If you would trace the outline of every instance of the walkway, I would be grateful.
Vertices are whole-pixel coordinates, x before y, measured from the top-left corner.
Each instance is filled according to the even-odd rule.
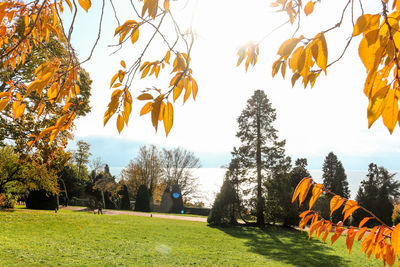
[[[174,215],[165,214],[153,213],[135,212],[131,211],[125,211],[109,210],[103,209],[103,214],[108,215],[129,215],[147,217],[151,217],[168,219],[181,220],[190,221],[207,222],[207,218],[201,217],[184,216]],[[69,206],[67,207],[60,207],[60,209],[64,209],[78,211],[83,211],[92,212],[92,211],[85,208]]]

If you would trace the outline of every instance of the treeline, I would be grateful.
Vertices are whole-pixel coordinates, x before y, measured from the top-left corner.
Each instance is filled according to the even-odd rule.
[[[154,205],[159,206],[164,205],[164,212],[178,212],[177,206],[180,213],[184,206],[201,207],[205,205],[199,200],[194,203],[189,202],[197,199],[197,178],[193,174],[193,168],[200,168],[199,159],[191,152],[181,148],[159,150],[154,146],[142,146],[138,154],[121,172],[119,179],[111,174],[109,167],[99,157],[89,161],[90,155],[90,145],[83,141],[77,141],[77,150],[64,152],[60,149],[58,158],[54,157],[50,164],[41,164],[37,163],[39,157],[32,156],[31,164],[27,164],[28,160],[20,161],[20,155],[10,146],[0,147],[0,207],[12,208],[18,200],[25,201],[28,208],[47,209],[57,209],[58,205],[83,205],[93,209],[100,207],[112,209],[151,211]],[[177,200],[182,201],[176,205]],[[176,194],[180,195],[175,198]]]
[[[278,140],[277,130],[272,126],[276,118],[276,113],[264,92],[258,89],[247,103],[246,107],[238,118],[238,128],[237,134],[242,144],[238,147],[234,147],[232,154],[232,159],[229,165],[220,191],[215,200],[208,219],[210,225],[224,225],[237,224],[239,219],[247,225],[256,225],[263,228],[266,223],[281,224],[288,226],[298,225],[299,215],[302,211],[308,210],[308,206],[299,207],[297,202],[291,203],[293,192],[302,178],[311,176],[307,169],[307,159],[301,158],[296,160],[293,167],[291,158],[285,155],[285,140]],[[390,174],[384,167],[379,167],[375,164],[371,163],[365,180],[361,184],[355,200],[362,206],[373,212],[387,224],[392,226],[392,215],[395,203],[400,194],[400,183],[394,180],[394,174]],[[345,198],[350,198],[350,193],[348,181],[343,165],[332,151],[326,156],[322,169],[323,186],[328,190]],[[331,196],[324,195],[319,198],[312,208],[325,218],[337,222],[342,221],[342,208],[330,214],[330,204]],[[345,224],[357,225],[367,215],[358,210],[353,215]],[[400,220],[400,207],[393,215],[393,220]]]

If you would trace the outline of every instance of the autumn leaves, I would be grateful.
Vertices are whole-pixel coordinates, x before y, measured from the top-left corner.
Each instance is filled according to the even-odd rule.
[[[152,76],[158,78],[160,73],[165,67],[170,66],[170,57],[174,56],[171,73],[173,75],[167,88],[163,90],[154,87],[143,89],[137,99],[141,101],[149,101],[142,106],[140,112],[140,116],[150,113],[153,126],[157,132],[159,122],[163,121],[167,137],[173,125],[174,112],[173,103],[183,94],[183,103],[185,103],[191,95],[195,101],[198,90],[197,81],[193,78],[190,66],[190,52],[193,41],[193,35],[190,32],[185,34],[179,33],[183,39],[187,49],[186,53],[180,52],[174,49],[175,44],[170,46],[157,27],[153,25],[157,29],[154,34],[159,33],[167,44],[169,48],[164,57],[159,60],[142,62],[143,55],[151,41],[146,46],[142,54],[131,66],[127,67],[124,60],[121,61],[122,68],[111,79],[110,87],[117,88],[112,94],[108,108],[104,115],[104,125],[106,125],[110,118],[117,112],[117,128],[120,133],[126,124],[127,126],[132,107],[132,98],[129,88],[133,78],[137,72],[141,79]],[[150,22],[143,19],[146,13],[154,20],[157,18],[158,0],[144,0],[141,16],[144,21],[140,22],[133,20],[127,20],[120,26],[116,28],[115,35],[119,37],[119,44],[124,43],[129,37],[134,45],[139,38],[139,28],[144,24]],[[161,15],[160,24],[169,10],[169,1],[166,0]],[[192,37],[191,44],[186,39],[188,36]]]
[[[310,190],[312,187],[312,195],[309,199],[309,209],[299,215],[301,219],[299,223],[299,227],[302,231],[306,225],[310,222],[309,239],[315,233],[316,238],[322,237],[324,244],[331,231],[335,231],[331,236],[331,246],[344,232],[346,236],[346,246],[350,254],[355,238],[359,241],[363,240],[361,246],[361,250],[369,257],[373,254],[378,259],[380,259],[390,266],[394,264],[396,258],[395,253],[400,257],[400,224],[393,228],[386,225],[373,214],[362,207],[355,201],[343,198],[325,189],[322,184],[315,183],[311,178],[303,178],[296,188],[292,200],[293,203],[297,198],[300,206],[305,201]],[[335,223],[325,218],[323,218],[316,212],[312,210],[314,203],[322,193],[328,194],[333,196],[330,202],[331,215],[335,211],[342,207],[343,221]],[[342,224],[358,209],[362,209],[372,216],[366,217],[359,223],[358,227],[350,226],[346,227]],[[371,229],[366,227],[365,224],[372,219],[377,221],[380,224]]]

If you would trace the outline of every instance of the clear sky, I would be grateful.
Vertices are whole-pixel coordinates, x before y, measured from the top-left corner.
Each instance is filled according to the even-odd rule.
[[[269,6],[270,1],[260,0],[243,1],[235,0],[202,0],[188,2],[188,6],[177,8],[176,16],[183,23],[189,21],[187,14],[191,15],[193,6],[197,2],[194,12],[193,27],[200,34],[192,52],[192,69],[199,86],[197,101],[188,100],[183,107],[178,99],[175,109],[174,125],[167,139],[162,128],[156,135],[148,116],[139,117],[139,110],[143,104],[136,100],[128,127],[119,135],[113,119],[103,128],[103,116],[112,91],[108,88],[111,78],[120,67],[119,63],[122,58],[129,64],[133,63],[140,50],[140,42],[114,55],[109,55],[115,50],[107,46],[118,42],[113,36],[116,23],[108,3],[102,37],[91,61],[83,66],[90,74],[93,81],[91,102],[92,113],[77,121],[75,141],[82,139],[90,143],[93,156],[99,156],[113,168],[123,167],[135,156],[139,146],[147,144],[154,144],[164,147],[180,146],[190,150],[200,157],[203,167],[217,168],[229,163],[231,149],[239,144],[235,135],[237,128],[236,120],[254,90],[261,89],[265,91],[277,113],[276,127],[279,131],[279,138],[287,140],[286,151],[291,158],[307,157],[311,169],[320,169],[326,155],[332,150],[348,170],[366,170],[371,161],[392,170],[399,169],[400,155],[399,128],[391,136],[380,119],[368,130],[366,113],[368,101],[362,91],[366,74],[358,55],[357,49],[360,39],[355,38],[342,60],[328,69],[328,76],[320,75],[313,89],[304,89],[300,82],[292,89],[289,76],[272,78],[271,65],[277,58],[276,53],[281,43],[293,35],[294,27],[284,26],[264,40],[260,46],[259,63],[245,73],[244,66],[236,67],[238,46],[250,40],[258,41],[287,19],[281,14],[276,14]],[[79,14],[72,42],[82,60],[86,57],[97,35],[96,18],[99,13],[101,1],[92,1],[93,5],[88,14]],[[299,32],[311,38],[320,30],[329,28],[339,21],[341,13],[331,11],[344,6],[345,0],[317,3],[313,16],[301,19],[305,27]],[[328,35],[329,63],[338,57],[352,32],[349,18],[345,18],[346,25]],[[132,89],[134,97],[144,88],[152,85],[165,86],[169,83],[168,74],[157,80],[137,80]],[[134,19],[132,10],[123,6],[127,1],[113,1],[120,9],[122,19]],[[145,56],[145,60],[157,60],[160,52],[165,53],[165,45],[157,45]],[[180,3],[171,1],[171,9]],[[365,6],[366,12],[374,7]]]

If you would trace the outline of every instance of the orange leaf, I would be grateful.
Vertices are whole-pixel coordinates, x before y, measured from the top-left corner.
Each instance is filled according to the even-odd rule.
[[[365,233],[368,229],[367,227],[365,227],[361,228],[358,232],[357,236],[357,240],[360,241]]]
[[[304,218],[307,214],[311,212],[311,210],[307,210],[303,212],[299,215],[299,217]]]
[[[300,207],[302,203],[306,197],[308,192],[311,185],[310,181],[312,180],[309,178],[303,178],[297,186],[293,195],[292,200],[292,204],[296,199],[299,195],[299,205]]]
[[[366,222],[372,218],[373,217],[367,217],[363,218],[363,219],[360,223],[358,227],[361,228],[363,227]]]
[[[330,232],[332,228],[332,223],[329,223],[326,228],[322,237],[323,242],[325,243],[326,239],[327,239],[328,235]]]
[[[353,228],[352,228],[347,231],[346,244],[349,254],[350,254],[354,240],[356,233]]]
[[[302,219],[299,224],[299,228],[300,228],[302,232],[303,230],[303,229],[309,221],[309,220],[315,216],[314,214],[311,214],[307,216]]]
[[[79,3],[82,8],[87,12],[88,12],[88,11],[91,6],[91,1],[89,0],[78,0]]]
[[[124,60],[120,60],[122,61],[120,63],[123,68],[126,68],[126,65]]]
[[[397,224],[395,228],[394,228],[390,238],[391,242],[392,245],[395,252],[397,253],[398,257],[400,257],[400,224]]]
[[[314,2],[310,1],[306,4],[306,5],[304,9],[304,12],[307,16],[313,12],[314,8]]]
[[[344,213],[344,217],[343,222],[356,210],[359,208],[359,207],[356,201],[352,200],[348,200],[345,205],[344,209],[343,209],[342,213]]]
[[[321,184],[318,184],[314,185],[314,186],[312,190],[312,196],[309,203],[309,208],[310,210],[318,198],[321,194],[322,193],[322,189],[321,191],[323,185]]]
[[[335,232],[332,236],[331,239],[331,245],[333,245],[333,244],[341,235],[345,229],[340,227],[336,227]]]
[[[340,208],[340,207],[344,202],[346,200],[337,195],[336,195],[331,199],[330,206],[331,211],[330,215],[332,215],[333,212],[339,208]]]

